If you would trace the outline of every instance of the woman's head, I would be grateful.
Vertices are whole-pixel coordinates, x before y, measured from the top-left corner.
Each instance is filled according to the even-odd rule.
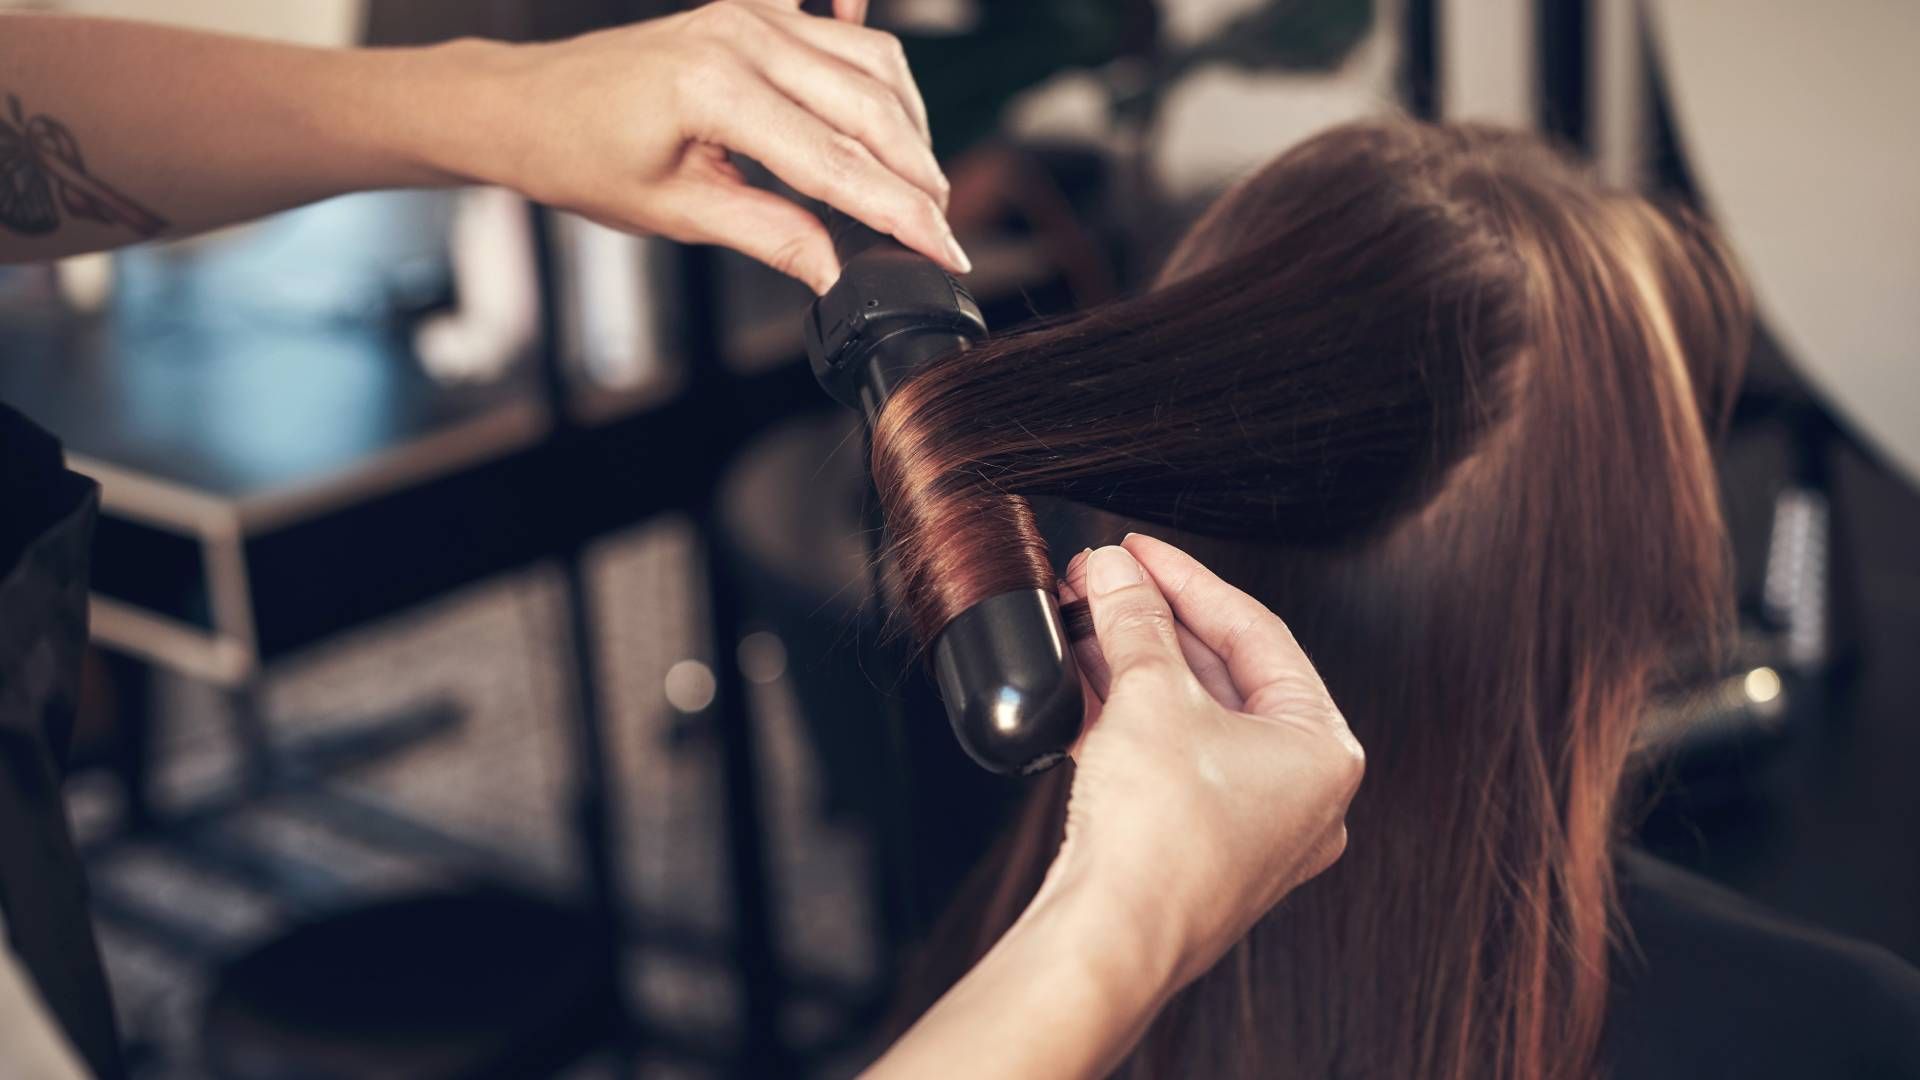
[[[877,421],[872,466],[889,514],[899,595],[923,637],[985,594],[1051,584],[1050,561],[1023,496],[1056,496],[1165,531],[1282,614],[1315,661],[1369,753],[1369,776],[1351,815],[1353,842],[1342,865],[1304,889],[1162,1019],[1138,1057],[1148,1071],[1273,1074],[1298,1061],[1301,1075],[1562,1076],[1590,1071],[1604,1003],[1613,802],[1644,693],[1671,656],[1707,642],[1721,614],[1726,569],[1708,444],[1728,405],[1745,349],[1746,299],[1723,251],[1693,219],[1599,187],[1534,140],[1494,129],[1390,123],[1345,126],[1305,142],[1223,196],[1187,235],[1152,292],[953,357],[909,381]]]

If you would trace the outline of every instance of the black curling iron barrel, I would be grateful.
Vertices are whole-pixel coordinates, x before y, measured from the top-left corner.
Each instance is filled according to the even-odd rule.
[[[1079,734],[1084,716],[1080,680],[1055,597],[1044,590],[1030,589],[997,594],[979,601],[950,621],[930,646],[932,667],[953,731],[967,753],[982,766],[997,773],[1035,773],[1058,763]],[[809,308],[804,335],[813,372],[824,389],[838,401],[861,412],[869,427],[893,392],[926,363],[982,340],[988,330],[973,297],[936,263],[838,213],[829,213],[828,222],[843,269],[838,282]]]

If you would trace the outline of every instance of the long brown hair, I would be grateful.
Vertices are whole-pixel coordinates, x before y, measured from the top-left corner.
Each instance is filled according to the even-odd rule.
[[[1370,756],[1342,862],[1296,892],[1159,1017],[1124,1071],[1127,1076],[1570,1078],[1596,1074],[1606,998],[1617,794],[1641,704],[1674,657],[1708,645],[1725,612],[1726,555],[1708,447],[1737,383],[1748,323],[1745,293],[1722,247],[1693,216],[1602,188],[1534,139],[1496,129],[1389,121],[1338,127],[1298,146],[1223,196],[1188,234],[1153,291],[945,359],[903,386],[875,424],[872,466],[893,532],[892,563],[902,602],[923,639],[982,595],[1053,584],[1049,557],[1024,496],[1059,496],[1168,535],[1284,616],[1312,657]],[[1037,782],[1030,807],[948,926],[959,970],[1007,927],[1033,891],[1057,843],[1067,776]]]

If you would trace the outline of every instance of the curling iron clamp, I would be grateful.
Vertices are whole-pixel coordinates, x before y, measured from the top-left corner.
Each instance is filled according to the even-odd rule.
[[[1032,588],[988,596],[962,612],[941,631],[929,648],[933,671],[952,728],[962,747],[976,762],[995,773],[1029,774],[1059,763],[1080,733],[1083,719],[1082,685],[1055,595]],[[988,327],[969,292],[931,260],[837,212],[829,211],[826,221],[843,268],[837,283],[809,307],[803,332],[813,373],[830,397],[861,412],[869,430],[890,396],[926,362],[971,346],[986,336]]]

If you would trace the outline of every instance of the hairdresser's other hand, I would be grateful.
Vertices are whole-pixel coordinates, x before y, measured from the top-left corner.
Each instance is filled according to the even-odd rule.
[[[1064,842],[1034,900],[992,948],[864,1075],[874,1080],[986,1076],[1016,1078],[1111,1076],[1172,995],[1207,969],[1289,890],[1331,864],[1345,847],[1344,813],[1362,775],[1361,753],[1313,668],[1278,618],[1174,548],[1136,536],[1073,562],[1062,590],[1068,600],[1089,595],[1099,648],[1079,651],[1100,701],[1078,746]]]
[[[1070,567],[1062,593],[1089,600],[1099,649],[1084,642],[1079,654],[1096,702],[1078,747],[1064,843],[1048,877],[1047,890],[1090,888],[1133,920],[1177,987],[1199,976],[1286,894],[1333,863],[1346,847],[1344,815],[1363,773],[1363,753],[1310,662],[1278,616],[1171,545],[1135,533],[1121,545],[1083,554]]]
[[[822,200],[962,273],[969,267],[944,218],[948,184],[931,150],[926,110],[894,36],[858,25],[866,0],[835,0],[838,20],[802,14],[795,0],[719,0],[687,12],[550,44],[473,47],[476,61],[486,61],[488,122],[477,123],[454,171],[505,186],[617,228],[734,248],[824,291],[839,274],[830,239],[815,214],[789,200],[748,185],[727,152],[750,156],[803,195]]]

